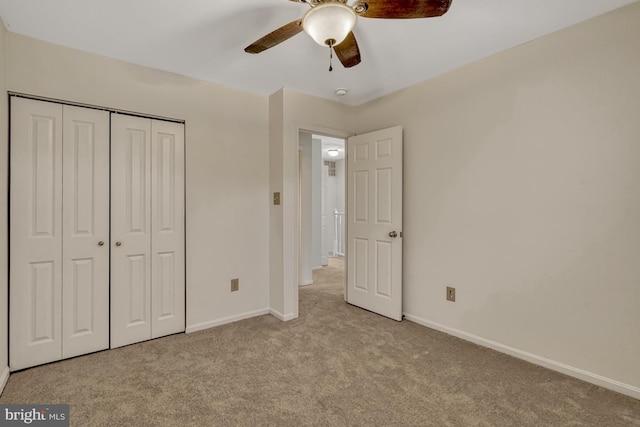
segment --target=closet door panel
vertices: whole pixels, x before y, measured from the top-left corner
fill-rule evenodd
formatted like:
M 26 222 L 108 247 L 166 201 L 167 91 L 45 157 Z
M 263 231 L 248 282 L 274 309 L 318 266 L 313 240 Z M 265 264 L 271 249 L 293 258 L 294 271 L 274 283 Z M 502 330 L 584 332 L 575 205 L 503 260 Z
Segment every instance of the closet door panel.
M 13 97 L 11 101 L 11 130 L 10 225 L 11 229 L 10 250 L 10 369 L 15 370 L 57 360 L 62 357 L 61 318 L 62 270 L 61 259 L 62 235 L 62 107 L 56 104 Z
M 63 335 L 63 357 L 67 358 L 108 348 L 109 344 L 109 158 L 109 112 L 69 106 L 63 106 L 63 149 L 64 156 L 63 183 L 63 311 L 62 319 Z
M 152 125 L 152 197 L 152 235 L 151 239 L 152 263 L 152 338 L 185 331 L 185 264 L 184 241 L 185 236 L 184 219 L 184 124 L 153 120 Z
M 111 121 L 111 258 L 111 347 L 113 348 L 145 340 L 151 338 L 151 175 L 151 123 L 148 119 L 116 114 L 111 114 Z

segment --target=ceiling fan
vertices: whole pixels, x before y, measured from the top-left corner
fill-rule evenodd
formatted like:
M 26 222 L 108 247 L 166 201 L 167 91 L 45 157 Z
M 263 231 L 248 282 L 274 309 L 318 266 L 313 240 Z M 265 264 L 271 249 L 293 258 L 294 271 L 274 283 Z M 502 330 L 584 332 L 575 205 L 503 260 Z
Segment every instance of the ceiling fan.
M 315 41 L 319 44 L 330 48 L 330 59 L 334 51 L 345 68 L 353 67 L 361 62 L 361 57 L 357 42 L 352 31 L 355 26 L 358 17 L 369 18 L 396 19 L 409 19 L 435 17 L 440 16 L 447 12 L 453 0 L 289 0 L 295 2 L 308 4 L 310 8 L 302 18 L 289 23 L 264 36 L 245 48 L 245 52 L 255 54 L 262 52 L 304 31 Z M 333 70 L 331 64 L 329 70 Z

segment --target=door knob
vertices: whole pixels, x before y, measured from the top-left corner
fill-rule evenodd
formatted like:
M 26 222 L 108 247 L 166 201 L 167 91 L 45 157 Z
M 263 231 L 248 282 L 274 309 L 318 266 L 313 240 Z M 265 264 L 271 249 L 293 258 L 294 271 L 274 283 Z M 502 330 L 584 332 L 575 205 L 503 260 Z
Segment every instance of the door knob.
M 398 234 L 397 233 L 396 231 L 390 231 L 392 232 L 388 232 L 390 233 L 388 234 L 390 238 L 396 238 Z
M 119 247 L 123 244 L 119 241 L 114 244 L 118 247 Z
M 104 241 L 99 241 L 98 244 L 98 246 L 103 246 L 104 245 Z

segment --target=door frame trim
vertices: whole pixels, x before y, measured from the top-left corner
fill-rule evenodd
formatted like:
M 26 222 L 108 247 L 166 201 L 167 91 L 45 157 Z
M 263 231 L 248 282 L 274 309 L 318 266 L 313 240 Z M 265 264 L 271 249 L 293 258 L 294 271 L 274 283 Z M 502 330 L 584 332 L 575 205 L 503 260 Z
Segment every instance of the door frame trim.
M 293 204 L 294 214 L 293 216 L 294 220 L 289 229 L 294 237 L 293 252 L 288 258 L 285 253 L 284 267 L 293 270 L 291 276 L 295 278 L 295 282 L 288 285 L 285 282 L 285 287 L 292 287 L 293 289 L 284 289 L 285 295 L 290 291 L 293 295 L 293 308 L 294 318 L 299 317 L 299 292 L 300 240 L 300 204 L 299 196 L 300 192 L 299 173 L 300 164 L 298 150 L 300 141 L 299 136 L 301 131 L 311 133 L 320 134 L 332 137 L 345 139 L 345 148 L 346 146 L 346 140 L 354 134 L 338 129 L 303 123 L 296 123 L 293 127 L 295 134 L 293 148 L 295 152 L 293 156 L 294 160 L 293 170 L 296 170 L 296 179 L 294 179 Z M 348 191 L 345 179 L 345 198 L 348 197 Z M 345 252 L 345 274 L 346 272 L 346 260 L 349 254 Z M 346 299 L 346 273 L 345 275 L 345 301 Z M 345 151 L 345 162 L 347 159 L 347 154 Z M 288 265 L 288 260 L 292 262 Z

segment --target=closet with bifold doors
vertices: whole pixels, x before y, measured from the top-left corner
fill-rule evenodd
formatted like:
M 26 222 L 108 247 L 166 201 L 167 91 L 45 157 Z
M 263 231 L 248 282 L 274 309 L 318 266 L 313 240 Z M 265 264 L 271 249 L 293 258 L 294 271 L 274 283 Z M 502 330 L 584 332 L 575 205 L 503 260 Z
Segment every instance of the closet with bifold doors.
M 184 189 L 184 124 L 174 122 L 115 113 L 109 111 L 12 96 L 10 106 L 10 185 L 9 364 L 13 371 L 37 365 L 185 331 Z

